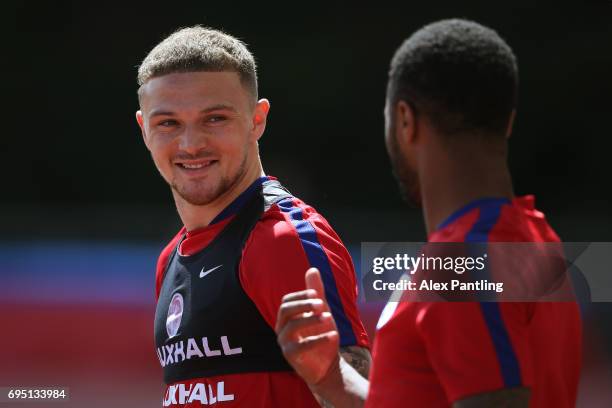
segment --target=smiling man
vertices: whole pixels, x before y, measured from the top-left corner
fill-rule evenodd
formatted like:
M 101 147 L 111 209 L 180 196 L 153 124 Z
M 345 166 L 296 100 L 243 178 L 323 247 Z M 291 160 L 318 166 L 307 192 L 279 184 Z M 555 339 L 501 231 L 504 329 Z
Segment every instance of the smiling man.
M 157 305 L 155 320 L 156 351 L 167 385 L 163 406 L 198 406 L 214 404 L 250 407 L 311 407 L 319 404 L 303 380 L 295 374 L 281 353 L 273 328 L 276 323 L 276 314 L 284 294 L 304 288 L 303 271 L 312 265 L 322 271 L 329 307 L 340 330 L 340 353 L 356 369 L 366 376 L 369 365 L 367 338 L 356 308 L 357 287 L 351 259 L 339 237 L 320 214 L 287 191 L 276 179 L 265 175 L 259 158 L 258 141 L 263 135 L 270 106 L 267 99 L 258 99 L 255 60 L 241 41 L 219 31 L 200 27 L 191 27 L 176 32 L 157 45 L 142 62 L 138 73 L 140 110 L 135 114 L 146 145 L 160 174 L 170 186 L 178 212 L 184 226 L 165 248 L 159 257 L 156 276 Z

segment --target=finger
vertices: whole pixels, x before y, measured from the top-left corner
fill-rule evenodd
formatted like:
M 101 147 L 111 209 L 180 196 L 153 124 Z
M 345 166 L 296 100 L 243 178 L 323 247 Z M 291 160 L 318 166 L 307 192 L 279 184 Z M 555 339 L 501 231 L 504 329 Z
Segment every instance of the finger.
M 289 302 L 292 301 L 318 297 L 316 291 L 311 289 L 306 289 L 306 290 L 295 292 L 289 293 L 283 296 L 281 303 Z
M 327 307 L 324 287 L 319 270 L 316 268 L 311 268 L 306 271 L 305 280 L 307 289 L 312 289 L 316 291 L 319 298 L 323 299 Z
M 278 335 L 278 340 L 279 344 L 287 343 L 301 337 L 307 337 L 337 330 L 330 312 L 323 312 L 321 314 L 291 319 L 282 328 Z
M 305 299 L 282 303 L 278 312 L 275 330 L 278 333 L 287 322 L 289 320 L 297 316 L 296 315 L 310 312 L 316 315 L 319 314 L 325 310 L 323 300 L 316 298 L 314 299 Z

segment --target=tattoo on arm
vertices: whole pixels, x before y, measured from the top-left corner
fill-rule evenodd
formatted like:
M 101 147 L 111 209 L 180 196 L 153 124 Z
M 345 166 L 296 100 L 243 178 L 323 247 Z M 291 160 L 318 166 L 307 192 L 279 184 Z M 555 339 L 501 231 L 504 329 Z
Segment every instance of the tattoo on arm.
M 484 408 L 488 407 L 507 408 L 528 408 L 529 404 L 530 392 L 529 388 L 521 387 L 506 389 L 480 394 L 457 401 L 453 404 L 453 408 Z
M 315 397 L 319 403 L 322 408 L 334 408 L 332 404 L 315 394 Z
M 346 362 L 350 365 L 360 374 L 368 380 L 371 363 L 371 358 L 370 351 L 366 348 L 358 346 L 349 346 L 340 348 L 340 353 Z
M 366 379 L 368 379 L 371 362 L 371 358 L 370 351 L 366 348 L 358 346 L 347 346 L 345 347 L 340 347 L 340 353 L 344 360 L 358 372 L 362 376 Z M 335 408 L 332 404 L 315 394 L 316 399 L 323 408 Z

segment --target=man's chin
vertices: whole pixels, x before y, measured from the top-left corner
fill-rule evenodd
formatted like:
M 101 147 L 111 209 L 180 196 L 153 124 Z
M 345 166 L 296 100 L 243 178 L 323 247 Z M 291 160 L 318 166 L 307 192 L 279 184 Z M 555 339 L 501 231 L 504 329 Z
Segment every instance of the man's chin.
M 205 178 L 188 180 L 178 177 L 174 179 L 170 185 L 176 200 L 177 197 L 194 206 L 204 206 L 212 203 L 237 186 L 245 173 L 244 160 L 237 174 L 233 177 L 218 177 L 211 175 Z
M 178 195 L 181 199 L 190 204 L 196 206 L 202 206 L 207 205 L 213 202 L 221 196 L 224 192 L 221 188 L 211 189 L 186 189 L 179 186 L 174 185 L 171 186 L 175 196 Z

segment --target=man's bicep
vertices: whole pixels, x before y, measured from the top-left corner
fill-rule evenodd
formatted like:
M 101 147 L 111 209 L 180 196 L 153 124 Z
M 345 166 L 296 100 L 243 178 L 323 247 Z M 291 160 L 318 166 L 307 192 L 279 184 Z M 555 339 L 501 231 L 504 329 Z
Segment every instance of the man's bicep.
M 367 336 L 360 320 L 356 304 L 356 286 L 353 266 L 346 249 L 330 227 L 320 219 L 314 221 L 309 218 L 300 221 L 299 226 L 289 220 L 267 220 L 258 224 L 247 242 L 240 267 L 240 278 L 244 289 L 256 305 L 267 322 L 274 328 L 276 318 L 282 297 L 288 293 L 305 289 L 304 275 L 308 268 L 317 267 L 321 273 L 329 306 L 339 331 L 342 346 L 368 345 Z
M 271 236 L 269 231 L 264 230 L 256 233 L 247 244 L 239 268 L 239 275 L 242 287 L 254 303 L 270 327 L 274 328 L 276 324 L 276 318 L 283 296 L 289 293 L 305 289 L 304 277 L 309 264 L 298 241 L 285 232 L 281 235 Z
M 313 217 L 313 225 L 317 232 L 317 238 L 321 248 L 323 262 L 318 265 L 312 265 L 320 270 L 324 282 L 327 299 L 329 305 L 340 335 L 340 343 L 342 347 L 357 346 L 367 347 L 369 343 L 366 332 L 361 320 L 357 306 L 357 287 L 356 276 L 351 256 L 341 240 L 324 218 L 320 217 Z
M 484 393 L 473 396 L 457 401 L 453 404 L 453 408 L 487 408 L 491 407 L 502 408 L 528 408 L 529 404 L 530 394 L 529 388 L 523 387 L 517 387 L 519 388 L 504 389 L 496 391 Z

